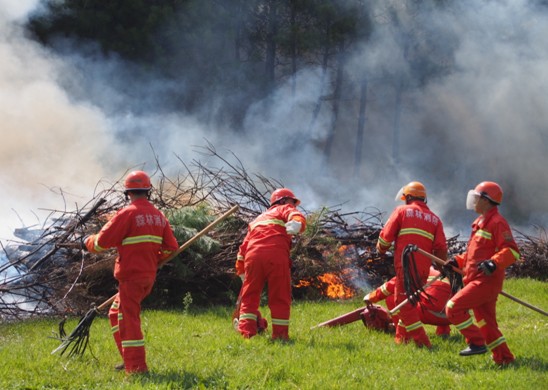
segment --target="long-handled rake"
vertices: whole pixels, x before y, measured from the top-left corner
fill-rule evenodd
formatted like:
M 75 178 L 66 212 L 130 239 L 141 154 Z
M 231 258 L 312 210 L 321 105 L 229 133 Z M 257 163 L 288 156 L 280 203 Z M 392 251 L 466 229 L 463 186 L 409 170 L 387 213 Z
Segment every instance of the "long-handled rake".
M 539 313 L 548 316 L 548 312 L 545 311 L 518 298 L 515 297 L 501 290 L 500 294 L 511 300 Z M 410 250 L 416 251 L 424 255 L 441 266 L 447 265 L 447 262 L 421 249 L 414 245 L 410 245 Z M 462 275 L 464 272 L 460 269 L 455 267 L 451 267 L 453 271 Z
M 61 325 L 59 337 L 61 344 L 50 353 L 54 354 L 59 351 L 62 356 L 68 349 L 68 356 L 71 357 L 75 355 L 83 355 L 89 343 L 90 331 L 93 321 L 100 312 L 111 305 L 117 295 L 114 295 L 97 307 L 93 306 L 80 320 L 75 328 L 67 337 Z M 166 259 L 160 265 L 160 267 L 170 261 L 195 242 L 199 238 L 207 233 L 223 220 L 238 210 L 239 206 L 235 205 L 182 245 Z

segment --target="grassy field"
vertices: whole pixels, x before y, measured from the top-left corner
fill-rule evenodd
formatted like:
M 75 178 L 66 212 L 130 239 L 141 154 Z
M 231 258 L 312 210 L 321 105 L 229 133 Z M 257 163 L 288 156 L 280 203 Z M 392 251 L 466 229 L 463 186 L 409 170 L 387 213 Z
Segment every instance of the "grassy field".
M 447 341 L 435 337 L 433 326 L 426 326 L 434 346 L 433 350 L 416 349 L 413 345 L 398 346 L 393 343 L 392 336 L 367 329 L 360 321 L 337 328 L 309 329 L 314 325 L 362 306 L 361 300 L 338 302 L 296 302 L 292 309 L 290 332 L 292 339 L 289 343 L 272 342 L 266 334 L 245 341 L 232 329 L 230 321 L 231 307 L 196 308 L 191 306 L 185 311 L 145 311 L 142 315 L 146 341 L 150 375 L 128 377 L 122 372 L 116 372 L 112 367 L 121 361 L 111 337 L 107 319 L 103 316 L 96 318 L 92 326 L 91 347 L 82 358 L 70 359 L 50 354 L 60 343 L 50 337 L 57 329 L 57 320 L 44 320 L 0 325 L 0 389 L 182 389 L 187 388 L 244 389 L 513 389 L 548 388 L 548 318 L 501 296 L 498 303 L 499 325 L 517 359 L 514 365 L 502 369 L 493 364 L 489 355 L 460 357 L 457 352 L 466 345 L 455 329 Z M 505 291 L 545 310 L 548 306 L 548 284 L 526 279 L 507 280 Z M 77 318 L 67 322 L 67 331 L 74 329 Z M 267 307 L 262 312 L 269 318 Z

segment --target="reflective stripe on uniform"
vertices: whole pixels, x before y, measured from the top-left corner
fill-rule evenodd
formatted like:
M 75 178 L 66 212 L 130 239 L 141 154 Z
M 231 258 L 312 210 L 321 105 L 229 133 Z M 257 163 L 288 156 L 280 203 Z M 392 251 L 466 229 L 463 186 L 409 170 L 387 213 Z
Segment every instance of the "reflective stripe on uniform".
M 123 348 L 134 347 L 144 347 L 145 344 L 144 339 L 140 339 L 142 340 L 122 340 L 122 346 Z
M 240 322 L 241 321 L 246 319 L 251 320 L 257 320 L 257 315 L 252 313 L 241 313 L 239 317 Z
M 423 327 L 423 323 L 420 321 L 419 321 L 407 326 L 405 326 L 406 331 L 409 332 L 416 330 Z
M 480 328 L 486 325 L 486 323 L 484 319 L 480 320 L 477 324 L 479 328 L 480 326 Z
M 434 236 L 433 234 L 421 229 L 413 228 L 403 228 L 405 229 L 401 229 L 398 235 L 399 236 L 411 234 L 414 234 L 419 235 L 428 239 L 432 241 L 434 241 Z
M 473 325 L 473 321 L 471 317 L 469 319 L 459 324 L 455 324 L 455 326 L 459 331 L 467 328 Z
M 94 244 L 94 251 L 99 252 L 105 251 L 107 249 L 102 247 L 98 244 L 98 241 L 99 235 L 95 235 Z
M 390 247 L 391 243 L 389 242 L 388 242 L 380 237 L 378 239 L 379 244 L 383 247 Z
M 489 240 L 493 239 L 492 238 L 492 234 L 489 232 L 485 230 L 480 229 L 476 231 L 475 236 L 479 236 Z
M 504 336 L 502 336 L 487 345 L 490 351 L 491 350 L 497 347 L 506 342 L 506 340 Z
M 150 235 L 144 235 L 140 236 L 136 236 L 130 237 L 125 238 L 122 242 L 122 245 L 129 245 L 143 243 L 151 243 L 162 244 L 163 240 L 164 239 L 160 236 Z
M 386 283 L 384 284 L 380 287 L 381 292 L 386 296 L 388 296 L 392 294 L 388 291 Z
M 269 219 L 267 220 L 263 220 L 255 222 L 251 224 L 250 225 L 250 230 L 252 230 L 256 228 L 258 226 L 277 225 L 284 227 L 285 226 L 285 222 L 283 220 L 275 219 Z
M 515 250 L 511 248 L 509 248 L 511 252 L 516 260 L 516 261 L 520 259 L 520 253 Z
M 280 319 L 272 318 L 272 323 L 273 325 L 282 326 L 289 326 L 289 319 Z
M 117 325 L 112 327 L 111 326 L 111 331 L 113 334 L 119 331 L 119 326 Z

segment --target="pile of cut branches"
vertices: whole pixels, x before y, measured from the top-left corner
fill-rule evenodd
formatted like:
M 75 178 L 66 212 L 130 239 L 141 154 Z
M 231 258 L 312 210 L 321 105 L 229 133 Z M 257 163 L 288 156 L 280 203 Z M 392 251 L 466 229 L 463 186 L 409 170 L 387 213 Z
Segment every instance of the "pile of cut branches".
M 249 174 L 235 155 L 230 160 L 223 157 L 209 144 L 201 150 L 204 161 L 194 160 L 190 166 L 184 165 L 176 178 L 165 175 L 159 164 L 151 176 L 156 183 L 151 195 L 151 202 L 164 212 L 170 221 L 180 245 L 186 241 L 235 204 L 239 205 L 239 211 L 228 218 L 158 271 L 155 289 L 144 305 L 158 307 L 180 306 L 189 294 L 195 304 L 233 304 L 242 282 L 233 274 L 237 251 L 246 233 L 248 223 L 269 207 L 269 196 L 274 189 L 284 186 L 281 182 L 256 174 Z M 94 255 L 66 243 L 81 243 L 86 236 L 96 233 L 126 202 L 120 181 L 97 194 L 82 207 L 74 211 L 53 211 L 48 226 L 33 230 L 20 228 L 16 233 L 23 241 L 2 248 L 7 261 L 0 266 L 0 318 L 11 319 L 46 314 L 83 314 L 94 304 L 102 303 L 116 292 L 116 282 L 111 274 L 116 255 L 115 249 Z M 392 255 L 378 257 L 375 247 L 382 224 L 382 213 L 375 209 L 360 212 L 344 213 L 336 206 L 315 211 L 303 210 L 307 216 L 307 230 L 295 238 L 292 252 L 294 297 L 310 299 L 323 298 L 327 287 L 324 275 L 333 275 L 353 294 L 376 287 L 394 275 Z M 510 270 L 514 276 L 546 277 L 547 240 L 524 237 L 521 241 L 521 249 L 524 260 Z M 448 241 L 450 255 L 464 251 L 466 243 L 453 236 Z
M 548 281 L 548 233 L 543 229 L 539 229 L 539 233 L 537 237 L 521 233 L 518 233 L 517 240 L 521 256 L 521 258 L 508 269 L 508 273 L 510 276 L 521 277 L 527 277 L 543 281 Z

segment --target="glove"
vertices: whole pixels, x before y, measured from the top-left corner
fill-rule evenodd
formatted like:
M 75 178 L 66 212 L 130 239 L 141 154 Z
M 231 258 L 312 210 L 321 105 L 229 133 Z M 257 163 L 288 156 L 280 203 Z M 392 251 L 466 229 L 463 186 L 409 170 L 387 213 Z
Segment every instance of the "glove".
M 300 222 L 293 220 L 289 220 L 285 225 L 287 234 L 294 235 L 298 234 L 300 231 L 302 226 L 301 222 Z
M 442 266 L 442 271 L 447 275 L 448 275 L 455 272 L 453 268 L 453 267 L 458 268 L 459 268 L 459 266 L 457 260 L 453 258 L 452 258 L 448 260 L 445 265 Z
M 376 251 L 379 257 L 380 256 L 384 256 L 386 254 L 386 250 L 382 248 L 379 242 L 377 242 L 376 247 Z
M 242 282 L 242 284 L 245 280 L 245 274 L 243 273 L 237 276 L 241 277 L 240 278 Z
M 492 274 L 496 269 L 497 268 L 496 264 L 493 260 L 489 259 L 490 260 L 485 260 L 479 263 L 478 265 L 478 269 L 486 275 L 488 276 Z
M 363 299 L 364 303 L 368 306 L 372 304 L 373 303 L 369 300 L 371 299 L 370 297 L 370 293 L 369 293 L 365 295 Z

